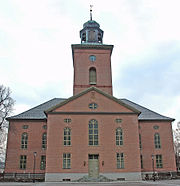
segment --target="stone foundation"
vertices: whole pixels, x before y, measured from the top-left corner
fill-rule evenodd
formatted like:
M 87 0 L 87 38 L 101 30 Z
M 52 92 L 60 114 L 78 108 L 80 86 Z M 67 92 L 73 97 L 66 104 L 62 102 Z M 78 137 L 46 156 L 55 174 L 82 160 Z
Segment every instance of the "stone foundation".
M 71 181 L 78 181 L 82 182 L 84 178 L 85 180 L 83 181 L 89 180 L 86 182 L 90 182 L 92 180 L 88 179 L 88 174 L 84 173 L 46 173 L 45 176 L 45 181 L 48 182 L 54 182 Z M 97 182 L 101 177 L 107 178 L 107 180 L 112 181 L 117 181 L 117 180 L 121 181 L 125 180 L 130 181 L 138 181 L 142 180 L 141 176 L 141 172 L 131 172 L 129 173 L 106 173 L 100 174 L 99 178 L 97 178 Z M 94 180 L 93 178 L 92 181 Z M 99 181 L 101 181 L 100 179 Z

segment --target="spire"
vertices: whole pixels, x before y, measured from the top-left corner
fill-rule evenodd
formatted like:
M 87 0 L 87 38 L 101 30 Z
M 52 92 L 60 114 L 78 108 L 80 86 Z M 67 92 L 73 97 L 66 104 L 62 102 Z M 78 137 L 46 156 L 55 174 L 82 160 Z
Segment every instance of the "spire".
M 90 5 L 90 19 L 92 22 L 92 9 L 93 5 Z

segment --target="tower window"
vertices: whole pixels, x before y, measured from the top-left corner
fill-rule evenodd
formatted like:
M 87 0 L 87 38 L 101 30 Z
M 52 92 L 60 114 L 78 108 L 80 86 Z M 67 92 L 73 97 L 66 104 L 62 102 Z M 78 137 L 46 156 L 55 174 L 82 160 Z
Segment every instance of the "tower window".
M 90 55 L 89 58 L 89 60 L 93 62 L 96 61 L 96 56 L 94 55 Z
M 96 40 L 96 32 L 94 30 L 90 30 L 89 32 L 88 30 L 88 41 L 91 42 L 95 42 Z
M 86 40 L 86 33 L 84 33 L 83 32 L 81 41 L 84 43 Z
M 102 38 L 101 33 L 98 33 L 98 42 L 101 43 L 102 43 Z
M 92 85 L 94 84 L 95 85 L 97 80 L 96 79 L 96 69 L 94 68 L 90 68 L 89 73 L 89 84 Z

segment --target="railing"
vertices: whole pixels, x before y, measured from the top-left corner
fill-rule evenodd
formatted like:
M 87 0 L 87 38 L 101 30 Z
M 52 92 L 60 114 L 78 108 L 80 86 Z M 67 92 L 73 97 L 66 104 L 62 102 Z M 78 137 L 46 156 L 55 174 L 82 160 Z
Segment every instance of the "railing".
M 10 181 L 25 182 L 40 181 L 44 181 L 45 179 L 45 174 L 43 173 L 34 173 L 36 174 L 30 173 L 0 173 L 0 181 Z
M 142 173 L 142 179 L 145 180 L 153 180 L 155 177 L 155 180 L 164 180 L 175 179 L 179 179 L 180 177 L 180 173 L 178 172 L 155 172 L 154 174 L 152 173 Z

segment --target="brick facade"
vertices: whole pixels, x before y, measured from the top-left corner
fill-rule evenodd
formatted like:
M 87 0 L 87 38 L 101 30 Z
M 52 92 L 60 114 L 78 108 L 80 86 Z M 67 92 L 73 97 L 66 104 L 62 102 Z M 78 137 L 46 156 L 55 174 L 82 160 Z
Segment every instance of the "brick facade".
M 140 180 L 145 174 L 154 172 L 175 172 L 176 170 L 171 123 L 173 119 L 154 112 L 128 100 L 123 99 L 121 100 L 112 96 L 111 54 L 113 47 L 112 45 L 104 45 L 101 43 L 84 43 L 76 45 L 72 45 L 74 75 L 73 96 L 67 99 L 53 99 L 29 110 L 21 114 L 9 118 L 10 123 L 9 128 L 6 160 L 5 173 L 33 173 L 35 167 L 35 173 L 45 173 L 46 181 L 78 180 L 84 176 L 90 176 L 95 171 L 97 172 L 95 176 L 102 175 L 110 179 Z M 85 24 L 82 33 L 82 42 L 85 42 L 88 37 L 86 29 L 96 29 L 94 33 L 103 34 L 102 30 L 99 30 L 99 26 L 96 22 L 91 20 Z M 95 69 L 95 73 L 94 82 L 90 82 L 90 68 Z M 42 164 L 41 160 L 42 156 L 46 156 L 46 166 L 42 171 Z M 22 133 L 27 133 L 28 137 L 25 144 L 25 139 L 22 140 Z M 22 155 L 26 155 L 26 162 L 20 161 Z M 48 138 L 43 142 L 42 136 L 45 132 Z M 47 142 L 47 149 L 42 148 L 42 144 Z M 98 36 L 98 42 L 102 40 L 102 35 Z M 90 60 L 90 56 L 95 57 L 95 60 Z M 22 150 L 22 143 L 27 147 Z M 29 127 L 24 129 L 24 124 Z M 33 155 L 36 151 L 36 156 Z M 152 162 L 152 156 L 154 161 Z

